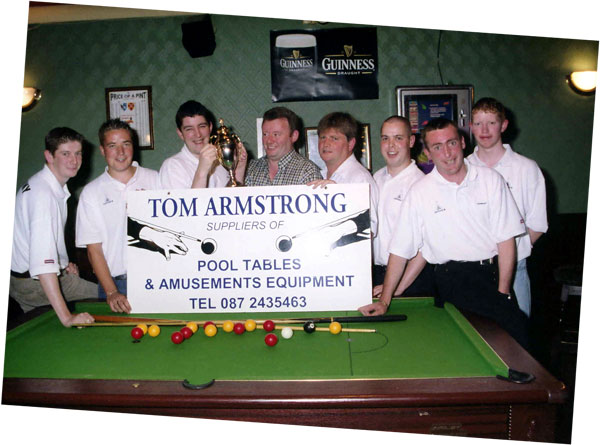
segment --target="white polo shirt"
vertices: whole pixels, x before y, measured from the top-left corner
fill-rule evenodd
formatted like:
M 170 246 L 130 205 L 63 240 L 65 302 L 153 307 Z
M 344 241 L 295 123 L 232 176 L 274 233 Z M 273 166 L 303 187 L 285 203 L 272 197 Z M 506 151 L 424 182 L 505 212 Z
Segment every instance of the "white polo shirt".
M 412 186 L 402 206 L 396 230 L 390 246 L 390 252 L 406 259 L 411 259 L 421 250 L 424 259 L 433 264 L 442 264 L 449 261 L 477 261 L 491 258 L 498 254 L 497 244 L 525 232 L 525 227 L 517 207 L 502 176 L 490 168 L 471 165 L 466 159 L 467 175 L 460 185 L 444 179 L 435 168 L 427 175 Z
M 413 159 L 410 164 L 395 176 L 391 176 L 388 172 L 387 167 L 383 167 L 376 172 L 373 177 L 378 187 L 379 195 L 379 201 L 377 210 L 378 218 L 378 233 L 374 240 L 374 262 L 378 265 L 387 265 L 389 254 L 389 245 L 395 230 L 398 228 L 398 221 L 401 205 L 412 185 L 419 180 L 425 175 L 417 166 Z
M 377 186 L 370 172 L 358 161 L 354 155 L 350 155 L 334 172 L 330 179 L 339 184 L 364 183 L 370 184 L 370 216 L 372 236 L 376 236 L 378 231 L 378 227 L 377 208 L 379 200 L 379 194 Z M 321 170 L 322 178 L 327 178 L 327 169 L 325 168 Z
M 506 151 L 501 159 L 492 168 L 501 174 L 507 183 L 514 199 L 527 227 L 537 232 L 545 233 L 548 229 L 545 180 L 541 171 L 536 162 L 513 151 L 509 144 L 502 144 Z M 517 238 L 517 259 L 521 260 L 530 256 L 532 248 L 531 240 L 527 233 Z M 479 147 L 475 147 L 474 153 L 467 158 L 474 165 L 485 166 L 477 154 Z
M 31 177 L 19 190 L 16 197 L 14 229 L 11 270 L 21 273 L 28 272 L 33 277 L 46 273 L 58 273 L 68 266 L 69 261 L 64 238 L 64 228 L 67 217 L 67 207 L 66 203 L 71 194 L 66 185 L 62 186 L 46 164 L 43 169 Z
M 136 171 L 126 185 L 109 175 L 106 168 L 104 173 L 86 185 L 83 189 L 80 196 L 77 210 L 76 227 L 76 247 L 85 247 L 89 244 L 102 243 L 103 253 L 112 276 L 118 276 L 127 273 L 127 258 L 126 254 L 127 238 L 127 213 L 126 209 L 127 193 L 139 190 L 149 190 L 160 189 L 157 171 L 141 167 L 134 161 L 132 165 L 136 167 Z
M 166 159 L 163 163 L 159 171 L 160 184 L 163 189 L 187 189 L 191 188 L 194 176 L 200 160 L 194 156 L 184 143 L 184 145 L 180 152 Z M 215 168 L 208 178 L 208 188 L 226 187 L 230 177 L 228 171 L 219 164 Z

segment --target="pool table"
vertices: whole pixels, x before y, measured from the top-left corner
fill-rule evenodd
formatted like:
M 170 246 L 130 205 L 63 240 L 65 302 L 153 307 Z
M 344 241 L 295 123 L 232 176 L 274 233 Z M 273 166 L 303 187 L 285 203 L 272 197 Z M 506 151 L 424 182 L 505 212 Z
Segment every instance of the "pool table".
M 163 326 L 157 338 L 146 335 L 136 342 L 130 335 L 131 326 L 63 328 L 51 310 L 7 331 L 2 403 L 9 404 L 276 423 L 525 440 L 553 441 L 557 407 L 568 397 L 565 386 L 553 377 L 507 334 L 492 322 L 472 314 L 463 314 L 450 304 L 438 309 L 431 298 L 403 298 L 394 300 L 388 313 L 406 315 L 406 321 L 343 323 L 344 328 L 375 329 L 374 333 L 342 331 L 339 335 L 318 331 L 311 334 L 296 330 L 290 339 L 281 338 L 275 347 L 266 346 L 262 329 L 240 334 L 220 332 L 209 338 L 201 330 L 180 344 L 174 344 L 169 336 L 178 326 Z M 333 314 L 281 313 L 254 314 L 153 314 L 158 318 L 217 320 L 328 316 Z M 99 315 L 108 313 L 105 303 L 78 303 L 77 310 Z M 512 382 L 510 369 L 532 378 L 528 383 Z M 353 311 L 334 315 L 357 315 Z

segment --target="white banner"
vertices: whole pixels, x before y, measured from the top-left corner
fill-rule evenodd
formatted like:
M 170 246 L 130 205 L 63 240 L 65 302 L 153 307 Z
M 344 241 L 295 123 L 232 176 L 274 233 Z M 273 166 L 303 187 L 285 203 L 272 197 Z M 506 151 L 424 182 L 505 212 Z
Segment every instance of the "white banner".
M 134 313 L 253 312 L 353 310 L 372 301 L 371 262 L 371 242 L 368 183 L 367 184 L 328 185 L 326 189 L 303 186 L 250 187 L 206 189 L 137 191 L 128 193 L 128 297 Z

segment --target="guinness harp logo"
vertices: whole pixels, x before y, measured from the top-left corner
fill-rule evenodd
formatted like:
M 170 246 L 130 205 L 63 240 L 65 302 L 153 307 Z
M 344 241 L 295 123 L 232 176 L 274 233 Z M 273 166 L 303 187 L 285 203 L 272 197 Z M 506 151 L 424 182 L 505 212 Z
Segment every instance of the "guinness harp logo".
M 350 57 L 352 55 L 353 51 L 353 46 L 351 45 L 344 45 L 344 50 L 346 57 Z
M 298 50 L 294 50 L 292 51 L 293 57 L 294 59 L 298 59 L 300 56 L 300 51 Z

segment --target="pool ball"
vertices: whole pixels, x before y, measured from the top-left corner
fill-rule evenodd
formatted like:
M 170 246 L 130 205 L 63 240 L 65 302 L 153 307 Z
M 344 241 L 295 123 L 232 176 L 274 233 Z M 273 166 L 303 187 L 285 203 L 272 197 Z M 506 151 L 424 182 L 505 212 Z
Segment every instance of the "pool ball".
M 274 322 L 270 320 L 266 320 L 263 324 L 263 328 L 265 331 L 270 332 L 274 330 L 275 326 Z
M 315 332 L 316 328 L 315 323 L 312 321 L 308 321 L 304 323 L 303 328 L 306 333 L 311 333 Z
M 142 329 L 144 336 L 147 333 L 148 329 L 147 325 L 145 324 L 138 324 L 137 327 L 141 329 Z
M 224 322 L 222 327 L 224 332 L 232 332 L 234 328 L 234 324 L 233 322 L 228 320 Z
M 193 334 L 193 330 L 186 326 L 182 328 L 181 328 L 180 332 L 182 333 L 185 339 L 189 339 Z
M 272 346 L 271 347 L 276 345 L 278 341 L 278 337 L 274 334 L 270 333 L 265 336 L 265 342 L 268 346 Z
M 213 324 L 208 324 L 204 329 L 205 335 L 209 337 L 212 337 L 216 335 L 217 333 L 217 327 Z
M 151 325 L 148 329 L 148 334 L 149 336 L 154 337 L 158 336 L 160 333 L 160 327 L 157 325 Z
M 197 323 L 193 322 L 188 322 L 186 325 L 187 327 L 191 329 L 193 333 L 196 333 L 198 329 L 198 327 Z
M 285 339 L 290 339 L 293 335 L 293 330 L 289 327 L 284 327 L 281 331 L 281 336 Z
M 244 333 L 246 329 L 245 328 L 244 324 L 240 323 L 235 323 L 234 327 L 233 329 L 236 334 L 240 335 Z
M 249 332 L 251 332 L 255 330 L 257 325 L 255 321 L 253 320 L 247 320 L 244 325 L 246 330 Z
M 131 331 L 131 336 L 136 340 L 138 340 L 143 337 L 144 333 L 142 329 L 139 327 L 134 327 Z
M 341 332 L 342 328 L 341 324 L 339 322 L 333 321 L 329 326 L 329 331 L 333 334 L 338 334 Z
M 184 337 L 182 333 L 180 331 L 176 331 L 171 335 L 171 339 L 173 343 L 178 344 L 182 343 L 184 341 Z
M 203 328 L 206 328 L 207 325 L 215 325 L 215 323 L 211 321 L 206 321 L 203 326 Z

